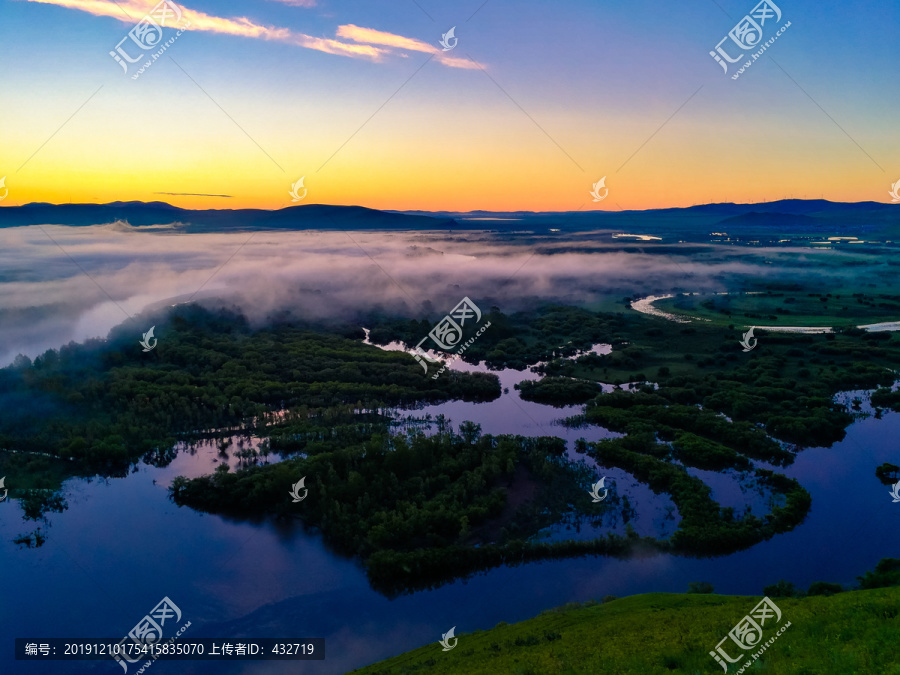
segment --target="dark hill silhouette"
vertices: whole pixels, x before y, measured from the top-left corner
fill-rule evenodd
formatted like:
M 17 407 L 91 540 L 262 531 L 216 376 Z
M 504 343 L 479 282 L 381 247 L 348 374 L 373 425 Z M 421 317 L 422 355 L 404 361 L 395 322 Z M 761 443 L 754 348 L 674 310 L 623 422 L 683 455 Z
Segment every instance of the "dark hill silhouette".
M 58 205 L 34 203 L 18 207 L 0 208 L 0 227 L 35 225 L 58 225 L 85 226 L 122 221 L 136 228 L 176 224 L 180 229 L 190 232 L 201 232 L 264 229 L 353 229 L 431 229 L 446 228 L 454 223 L 450 218 L 411 215 L 381 211 L 358 206 L 298 205 L 276 210 L 248 209 L 226 210 L 196 210 L 184 209 L 162 202 L 114 202 L 107 204 L 64 204 Z
M 668 241 L 708 241 L 711 232 L 726 232 L 739 238 L 751 236 L 760 240 L 771 240 L 786 236 L 844 236 L 900 238 L 900 205 L 872 202 L 843 203 L 824 200 L 791 200 L 755 204 L 724 203 L 641 211 L 505 212 L 473 211 L 469 213 L 377 210 L 358 206 L 340 206 L 317 204 L 296 205 L 276 210 L 250 209 L 183 209 L 164 202 L 115 202 L 107 204 L 54 204 L 34 203 L 16 207 L 0 207 L 0 227 L 52 224 L 56 225 L 85 226 L 119 221 L 135 228 L 166 226 L 185 232 L 215 232 L 265 230 L 444 230 L 451 227 L 502 232 L 528 230 L 549 234 L 555 232 L 598 231 L 598 239 L 608 238 L 613 232 L 657 235 Z

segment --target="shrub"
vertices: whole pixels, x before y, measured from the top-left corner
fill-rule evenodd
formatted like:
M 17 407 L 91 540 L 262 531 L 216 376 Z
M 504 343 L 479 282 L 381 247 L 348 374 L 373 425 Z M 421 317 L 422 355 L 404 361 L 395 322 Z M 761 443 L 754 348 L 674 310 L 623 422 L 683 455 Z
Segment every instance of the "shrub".
M 687 593 L 709 594 L 715 592 L 712 584 L 708 582 L 690 582 L 689 584 Z
M 900 559 L 894 558 L 883 558 L 878 562 L 874 571 L 866 572 L 862 577 L 857 577 L 860 582 L 860 589 L 865 590 L 900 585 Z
M 781 597 L 799 597 L 801 594 L 793 583 L 781 579 L 775 584 L 764 587 L 763 595 L 776 598 Z
M 840 584 L 820 581 L 812 584 L 810 586 L 807 593 L 810 596 L 820 596 L 818 595 L 830 596 L 844 591 L 845 590 Z

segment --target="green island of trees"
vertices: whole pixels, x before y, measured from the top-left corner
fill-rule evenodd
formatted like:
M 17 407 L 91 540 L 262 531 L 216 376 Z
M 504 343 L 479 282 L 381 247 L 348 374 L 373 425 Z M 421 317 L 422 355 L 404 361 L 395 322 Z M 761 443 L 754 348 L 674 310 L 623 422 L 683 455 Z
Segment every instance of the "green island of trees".
M 638 539 L 612 535 L 592 541 L 543 543 L 529 541 L 542 529 L 559 522 L 601 514 L 609 506 L 593 504 L 586 490 L 592 475 L 582 464 L 572 464 L 565 456 L 565 443 L 558 438 L 481 435 L 479 426 L 465 421 L 458 434 L 448 427 L 429 437 L 419 432 L 408 436 L 376 434 L 357 446 L 323 441 L 314 454 L 231 473 L 224 464 L 212 475 L 190 480 L 180 476 L 174 480 L 170 491 L 176 503 L 204 511 L 235 514 L 272 513 L 300 518 L 306 526 L 318 528 L 330 545 L 345 555 L 357 556 L 364 561 L 373 587 L 390 595 L 433 587 L 492 566 L 587 553 L 626 554 Z M 297 504 L 289 497 L 291 486 L 304 476 L 308 496 Z M 514 509 L 509 494 L 530 494 Z

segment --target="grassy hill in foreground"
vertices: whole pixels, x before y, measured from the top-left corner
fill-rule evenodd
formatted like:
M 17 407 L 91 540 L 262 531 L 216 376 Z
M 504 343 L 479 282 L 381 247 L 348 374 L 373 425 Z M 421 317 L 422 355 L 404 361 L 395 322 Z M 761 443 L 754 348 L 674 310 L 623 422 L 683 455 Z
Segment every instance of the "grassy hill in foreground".
M 762 598 L 753 596 L 651 593 L 613 600 L 601 604 L 567 605 L 513 625 L 500 624 L 493 629 L 460 635 L 456 648 L 444 653 L 437 642 L 353 672 L 362 675 L 402 675 L 421 673 L 431 675 L 560 675 L 720 673 L 722 668 L 708 654 Z M 784 624 L 791 624 L 744 673 L 784 675 L 845 675 L 854 674 L 895 675 L 900 673 L 900 655 L 895 642 L 900 630 L 900 587 L 845 592 L 830 597 L 778 598 L 774 600 L 782 612 L 782 620 L 771 629 L 765 625 L 762 642 L 727 670 L 735 674 Z M 738 655 L 735 645 L 724 646 L 733 657 Z

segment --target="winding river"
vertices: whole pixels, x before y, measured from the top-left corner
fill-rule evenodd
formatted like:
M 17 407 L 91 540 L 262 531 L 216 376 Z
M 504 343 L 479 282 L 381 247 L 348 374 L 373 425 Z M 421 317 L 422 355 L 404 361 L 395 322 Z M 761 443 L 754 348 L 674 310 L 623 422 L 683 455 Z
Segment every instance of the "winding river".
M 659 296 L 649 296 L 634 301 L 630 303 L 631 308 L 641 313 L 662 318 L 677 323 L 689 323 L 693 321 L 709 321 L 705 319 L 681 314 L 675 314 L 661 310 L 654 305 L 658 301 L 676 297 L 673 293 Z M 834 332 L 832 327 L 821 326 L 815 327 L 768 325 L 764 326 L 755 326 L 766 331 L 807 334 L 822 334 Z M 871 332 L 886 332 L 900 330 L 900 321 L 893 321 L 856 326 L 859 328 Z
M 900 538 L 885 535 L 900 526 L 900 508 L 873 474 L 877 464 L 900 461 L 894 439 L 900 434 L 900 414 L 886 413 L 881 420 L 871 416 L 865 392 L 847 392 L 841 399 L 863 398 L 862 415 L 849 427 L 846 439 L 830 448 L 805 449 L 784 473 L 799 480 L 812 495 L 812 509 L 804 524 L 742 552 L 718 558 L 692 559 L 664 555 L 624 560 L 590 557 L 501 568 L 433 590 L 389 600 L 370 589 L 362 567 L 330 550 L 318 533 L 305 531 L 299 523 L 205 515 L 172 504 L 165 489 L 176 475 L 199 476 L 210 472 L 223 460 L 212 443 L 181 449 L 168 467 L 139 466 L 125 478 L 69 479 L 63 487 L 69 510 L 48 516 L 46 544 L 33 550 L 15 546 L 13 538 L 36 527 L 25 521 L 18 501 L 0 502 L 0 556 L 4 577 L 0 622 L 8 639 L 15 637 L 121 638 L 165 595 L 173 600 L 192 624 L 187 636 L 325 638 L 326 661 L 241 663 L 158 662 L 153 673 L 336 674 L 433 642 L 436 659 L 442 654 L 436 640 L 453 625 L 464 646 L 467 632 L 525 619 L 562 603 L 655 591 L 684 592 L 691 581 L 708 581 L 721 593 L 759 595 L 763 586 L 784 578 L 802 588 L 819 579 L 849 584 L 884 557 L 900 557 Z M 446 415 L 456 425 L 467 419 L 481 424 L 484 432 L 559 436 L 568 440 L 572 460 L 585 459 L 571 450 L 575 439 L 593 440 L 616 435 L 601 428 L 574 429 L 558 425 L 558 419 L 580 412 L 580 407 L 558 408 L 522 401 L 513 385 L 534 373 L 504 370 L 497 372 L 507 393 L 490 403 L 451 402 L 414 411 L 397 411 L 397 433 L 426 416 Z M 667 535 L 678 524 L 669 499 L 652 493 L 626 473 L 588 463 L 598 476 L 607 475 L 616 499 L 612 515 L 595 529 L 622 532 L 626 495 L 633 513 L 629 521 L 643 534 Z M 756 492 L 753 483 L 735 473 L 698 472 L 722 504 L 767 512 L 767 496 Z M 55 662 L 54 672 L 119 674 L 122 669 L 111 661 Z M 3 673 L 43 673 L 20 662 L 6 661 Z M 586 536 L 595 530 L 587 528 L 544 533 L 546 537 Z M 456 361 L 453 368 L 484 371 L 484 367 Z

